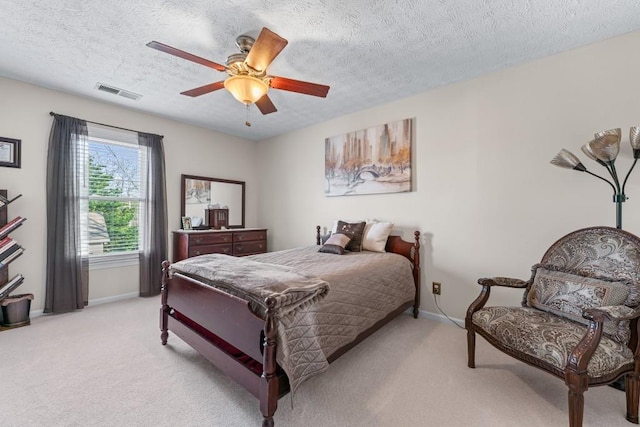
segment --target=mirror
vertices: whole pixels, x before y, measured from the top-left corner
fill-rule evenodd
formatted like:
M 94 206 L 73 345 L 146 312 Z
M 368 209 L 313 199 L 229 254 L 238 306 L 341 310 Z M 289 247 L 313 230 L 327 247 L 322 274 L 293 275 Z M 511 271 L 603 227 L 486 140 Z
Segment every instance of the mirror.
M 204 227 L 205 215 L 205 210 L 211 205 L 217 205 L 221 208 L 227 206 L 229 210 L 228 215 L 228 228 L 245 228 L 245 182 L 231 180 L 188 175 L 182 174 L 181 179 L 181 217 L 198 217 L 204 219 L 202 224 Z

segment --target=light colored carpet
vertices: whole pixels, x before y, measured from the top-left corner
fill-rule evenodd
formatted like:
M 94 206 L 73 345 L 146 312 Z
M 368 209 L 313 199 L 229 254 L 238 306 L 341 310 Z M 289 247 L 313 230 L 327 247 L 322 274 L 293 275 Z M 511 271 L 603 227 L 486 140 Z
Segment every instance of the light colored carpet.
M 0 332 L 0 419 L 3 426 L 260 426 L 261 420 L 257 400 L 242 388 L 227 378 L 175 335 L 170 335 L 168 346 L 160 345 L 158 325 L 160 298 L 134 299 L 90 307 L 76 313 L 34 318 L 31 326 Z M 280 400 L 275 419 L 277 426 L 516 426 L 568 426 L 566 387 L 563 382 L 511 358 L 494 349 L 478 336 L 477 369 L 466 367 L 466 332 L 452 325 L 402 315 L 331 365 L 327 372 L 303 384 L 295 396 L 293 409 L 289 395 Z M 626 426 L 624 393 L 609 387 L 596 387 L 585 393 L 585 426 Z

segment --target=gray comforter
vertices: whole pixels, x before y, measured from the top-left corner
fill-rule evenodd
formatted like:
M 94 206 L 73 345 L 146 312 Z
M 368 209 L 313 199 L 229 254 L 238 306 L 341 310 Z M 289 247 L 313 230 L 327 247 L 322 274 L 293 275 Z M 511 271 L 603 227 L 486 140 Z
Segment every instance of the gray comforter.
M 313 297 L 304 297 L 305 302 L 313 299 L 312 303 L 299 304 L 294 310 L 288 310 L 285 315 L 279 317 L 278 334 L 277 361 L 287 374 L 293 391 L 308 378 L 327 369 L 327 358 L 337 350 L 351 342 L 362 332 L 408 301 L 413 301 L 415 293 L 411 264 L 406 258 L 392 253 L 352 252 L 341 255 L 318 253 L 318 245 L 244 257 L 240 260 L 267 263 L 267 268 L 282 266 L 290 273 L 304 278 L 304 283 L 314 289 L 324 289 L 324 283 L 328 283 L 329 293 L 320 292 Z M 189 263 L 201 263 L 207 255 L 182 261 L 172 265 L 172 269 L 189 273 Z M 257 302 L 264 297 L 265 286 L 258 285 L 254 296 L 247 297 L 250 301 Z M 198 273 L 190 272 L 215 285 L 203 269 Z M 238 290 L 230 291 L 238 296 Z M 296 287 L 294 283 L 285 287 Z M 248 290 L 241 289 L 240 294 Z M 276 294 L 282 291 L 276 288 Z

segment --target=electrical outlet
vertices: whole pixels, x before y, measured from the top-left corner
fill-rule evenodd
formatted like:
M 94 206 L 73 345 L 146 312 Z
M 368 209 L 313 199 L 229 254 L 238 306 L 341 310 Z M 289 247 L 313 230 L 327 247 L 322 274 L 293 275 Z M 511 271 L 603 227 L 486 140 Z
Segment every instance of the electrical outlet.
M 432 282 L 432 293 L 435 295 L 441 295 L 441 283 L 439 282 Z

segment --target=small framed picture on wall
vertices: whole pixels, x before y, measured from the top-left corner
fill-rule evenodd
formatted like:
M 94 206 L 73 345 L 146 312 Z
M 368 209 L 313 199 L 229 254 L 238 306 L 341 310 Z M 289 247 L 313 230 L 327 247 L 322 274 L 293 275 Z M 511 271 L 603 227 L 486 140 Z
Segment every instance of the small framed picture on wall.
M 0 137 L 0 166 L 8 167 L 21 168 L 21 140 L 2 137 Z

